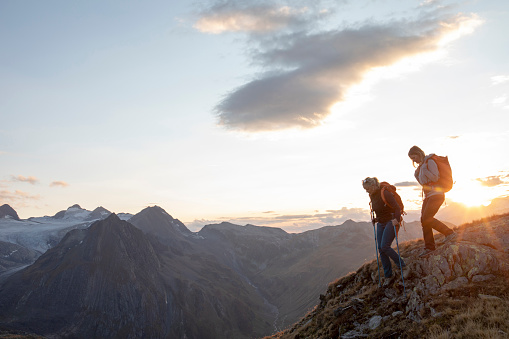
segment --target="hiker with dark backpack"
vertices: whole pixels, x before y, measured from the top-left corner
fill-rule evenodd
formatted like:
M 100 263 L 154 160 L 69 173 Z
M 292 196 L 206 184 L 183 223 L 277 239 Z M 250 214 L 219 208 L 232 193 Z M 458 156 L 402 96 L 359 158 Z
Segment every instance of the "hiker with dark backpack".
M 377 247 L 377 260 L 379 253 L 384 273 L 385 278 L 384 286 L 387 286 L 392 281 L 394 276 L 390 259 L 395 263 L 399 270 L 406 266 L 404 262 L 400 256 L 391 246 L 402 223 L 402 215 L 403 211 L 401 199 L 395 192 L 395 187 L 384 182 L 380 183 L 376 177 L 368 177 L 362 181 L 363 187 L 369 195 L 372 214 L 372 220 L 374 227 L 376 222 L 375 243 Z M 386 187 L 387 185 L 392 187 Z
M 425 257 L 432 253 L 436 248 L 433 232 L 434 229 L 446 236 L 445 242 L 454 241 L 458 234 L 434 217 L 445 200 L 445 193 L 451 189 L 453 184 L 451 168 L 447 157 L 443 157 L 432 154 L 426 155 L 418 146 L 414 146 L 409 149 L 408 155 L 413 162 L 418 164 L 414 174 L 415 177 L 423 189 L 424 198 L 421 210 L 421 222 L 425 247 L 419 257 Z

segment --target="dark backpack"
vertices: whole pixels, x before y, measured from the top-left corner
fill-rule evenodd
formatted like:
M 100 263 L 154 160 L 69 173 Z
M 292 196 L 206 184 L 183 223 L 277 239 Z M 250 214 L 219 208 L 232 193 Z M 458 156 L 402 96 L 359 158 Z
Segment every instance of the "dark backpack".
M 404 224 L 403 215 L 407 213 L 404 210 L 404 205 L 400 196 L 396 191 L 396 186 L 392 185 L 387 182 L 380 182 L 381 194 L 382 199 L 385 204 L 386 205 L 394 209 L 395 207 L 390 205 L 386 200 L 384 196 L 384 195 L 385 190 L 388 190 L 394 197 L 401 211 L 400 226 L 403 226 L 404 230 L 406 231 Z M 396 236 L 398 236 L 400 228 L 399 225 L 396 229 Z
M 437 165 L 439 173 L 439 178 L 437 182 L 432 183 L 436 190 L 443 192 L 447 192 L 451 190 L 453 186 L 452 170 L 448 160 L 448 156 L 440 156 L 432 154 L 430 158 L 434 160 Z
M 382 199 L 386 205 L 394 209 L 395 207 L 396 206 L 391 206 L 386 200 L 384 196 L 385 189 L 386 190 L 388 190 L 394 197 L 401 211 L 401 219 L 403 218 L 403 214 L 407 214 L 404 211 L 404 205 L 400 196 L 396 191 L 396 186 L 392 185 L 387 182 L 380 182 L 381 194 Z

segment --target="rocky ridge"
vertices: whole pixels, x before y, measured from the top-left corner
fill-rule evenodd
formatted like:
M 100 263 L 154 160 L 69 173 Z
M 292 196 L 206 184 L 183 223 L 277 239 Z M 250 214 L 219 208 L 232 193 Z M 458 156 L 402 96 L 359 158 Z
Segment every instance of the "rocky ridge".
M 320 296 L 320 303 L 301 320 L 289 328 L 269 338 L 403 338 L 430 337 L 444 335 L 460 337 L 466 325 L 460 322 L 468 315 L 493 309 L 506 315 L 509 310 L 509 287 L 506 282 L 509 275 L 509 215 L 504 215 L 458 227 L 457 231 L 459 236 L 456 242 L 444 243 L 442 235 L 436 236 L 439 248 L 426 258 L 418 258 L 423 246 L 422 240 L 400 244 L 401 253 L 407 264 L 402 279 L 400 274 L 387 281 L 388 285 L 379 287 L 376 259 L 360 267 L 357 271 L 335 281 L 330 284 L 325 294 Z M 485 313 L 478 321 L 476 327 L 468 330 L 475 337 L 475 331 L 495 334 L 491 337 L 507 337 L 509 330 L 509 321 L 506 316 L 488 318 Z
M 7 204 L 3 204 L 5 205 L 0 206 L 0 218 L 11 218 L 15 220 L 20 220 L 18 215 L 16 211 L 9 205 Z

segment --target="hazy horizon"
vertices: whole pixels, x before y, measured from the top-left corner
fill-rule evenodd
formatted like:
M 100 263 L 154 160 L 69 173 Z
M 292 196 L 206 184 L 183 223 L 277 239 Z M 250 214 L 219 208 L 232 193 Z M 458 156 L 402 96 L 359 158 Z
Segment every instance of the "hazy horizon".
M 334 211 L 330 211 L 331 215 L 316 214 L 288 216 L 256 218 L 244 217 L 235 219 L 227 218 L 222 218 L 215 220 L 197 220 L 189 221 L 183 220 L 162 206 L 157 206 L 164 210 L 175 219 L 179 219 L 190 231 L 197 232 L 206 225 L 215 224 L 226 222 L 242 226 L 251 225 L 263 227 L 275 227 L 280 228 L 289 233 L 300 233 L 328 226 L 338 226 L 349 220 L 357 222 L 370 222 L 370 217 L 369 210 L 360 211 L 357 215 L 351 214 L 343 216 L 340 219 L 331 217 Z M 504 197 L 493 200 L 497 203 L 492 203 L 486 206 L 470 207 L 460 203 L 445 204 L 439 212 L 437 217 L 458 226 L 462 224 L 499 214 L 509 213 L 509 197 Z M 22 221 L 32 218 L 52 217 L 57 213 L 68 209 L 77 205 L 81 208 L 90 212 L 97 208 L 102 207 L 113 213 L 120 214 L 125 213 L 135 215 L 141 211 L 130 212 L 109 210 L 106 206 L 98 206 L 91 208 L 84 207 L 79 204 L 73 204 L 73 205 L 58 211 L 50 215 L 34 215 L 27 217 L 21 217 Z M 403 220 L 408 223 L 420 220 L 420 210 L 407 210 Z M 146 206 L 143 208 L 154 207 L 152 206 Z M 298 223 L 292 224 L 293 220 Z M 328 222 L 333 219 L 335 222 Z

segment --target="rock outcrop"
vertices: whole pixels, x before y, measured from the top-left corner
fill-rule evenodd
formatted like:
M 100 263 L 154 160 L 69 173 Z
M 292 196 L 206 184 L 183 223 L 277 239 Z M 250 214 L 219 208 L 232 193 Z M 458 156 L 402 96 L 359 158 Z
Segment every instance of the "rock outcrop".
M 0 218 L 11 218 L 19 221 L 20 219 L 17 213 L 10 205 L 6 204 L 5 204 L 1 206 L 0 207 Z
M 438 247 L 432 254 L 425 258 L 419 258 L 423 245 L 422 240 L 400 244 L 401 253 L 407 264 L 402 277 L 399 272 L 385 287 L 378 284 L 379 278 L 376 260 L 364 265 L 356 271 L 330 284 L 325 294 L 320 296 L 320 303 L 300 321 L 285 331 L 275 334 L 270 338 L 320 338 L 395 337 L 407 338 L 428 336 L 423 331 L 423 324 L 439 324 L 441 317 L 447 317 L 442 313 L 460 305 L 468 306 L 473 300 L 497 300 L 507 306 L 509 267 L 509 216 L 503 216 L 463 226 L 457 229 L 459 236 L 455 242 L 443 243 L 443 235 L 436 236 Z M 456 306 L 448 305 L 454 301 Z

